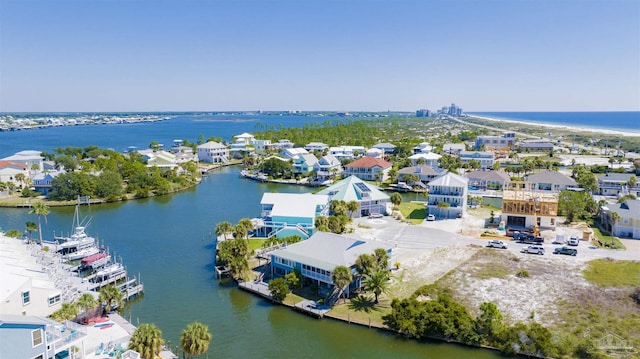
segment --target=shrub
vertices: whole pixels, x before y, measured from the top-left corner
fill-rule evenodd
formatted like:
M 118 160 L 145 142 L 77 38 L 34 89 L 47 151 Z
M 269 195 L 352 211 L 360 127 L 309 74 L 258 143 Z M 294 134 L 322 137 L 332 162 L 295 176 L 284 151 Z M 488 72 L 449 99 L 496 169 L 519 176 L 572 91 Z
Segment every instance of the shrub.
M 281 278 L 277 278 L 270 281 L 268 285 L 268 288 L 271 293 L 273 300 L 280 302 L 284 300 L 289 292 L 289 288 L 285 279 Z
M 640 305 L 640 287 L 637 287 L 635 290 L 634 289 L 630 295 L 632 299 L 636 302 L 636 304 Z
M 521 278 L 526 278 L 530 277 L 530 275 L 528 271 L 526 270 L 520 270 L 516 273 L 516 277 Z

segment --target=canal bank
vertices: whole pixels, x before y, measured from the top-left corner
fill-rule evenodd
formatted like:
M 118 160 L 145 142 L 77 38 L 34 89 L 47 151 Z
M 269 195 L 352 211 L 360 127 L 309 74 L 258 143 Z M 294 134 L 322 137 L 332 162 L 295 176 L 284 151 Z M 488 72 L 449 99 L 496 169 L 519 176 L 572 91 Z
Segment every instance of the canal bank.
M 398 357 L 409 358 L 439 357 L 498 358 L 498 354 L 490 351 L 437 342 L 424 343 L 406 339 L 389 332 L 354 326 L 331 320 L 318 320 L 305 316 L 218 282 L 214 276 L 213 245 L 215 225 L 222 221 L 237 222 L 241 218 L 258 216 L 260 212 L 260 200 L 264 192 L 306 193 L 314 189 L 302 186 L 282 185 L 241 180 L 238 167 L 225 167 L 211 172 L 197 187 L 175 194 L 125 202 L 110 203 L 90 207 L 92 221 L 89 231 L 109 243 L 111 248 L 126 259 L 129 272 L 144 274 L 145 296 L 126 307 L 123 316 L 136 325 L 140 323 L 155 323 L 162 331 L 168 346 L 175 348 L 179 343 L 180 334 L 187 324 L 196 320 L 208 325 L 213 337 L 209 352 L 209 356 L 235 358 L 258 357 L 290 357 L 323 358 L 327 357 L 380 358 Z M 43 229 L 45 238 L 55 232 L 67 231 L 73 215 L 72 207 L 53 208 Z M 34 221 L 35 215 L 29 215 L 27 209 L 1 208 L 0 213 L 0 227 L 4 229 L 23 228 L 26 221 Z

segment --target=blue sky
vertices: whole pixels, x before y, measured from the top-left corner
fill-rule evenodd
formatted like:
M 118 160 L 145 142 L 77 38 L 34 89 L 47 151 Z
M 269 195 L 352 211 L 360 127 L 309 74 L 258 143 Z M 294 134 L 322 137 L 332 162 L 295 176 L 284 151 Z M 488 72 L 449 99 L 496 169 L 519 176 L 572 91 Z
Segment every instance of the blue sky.
M 234 1 L 202 1 L 0 0 L 0 112 L 27 111 L 166 111 L 265 110 L 412 111 L 419 108 L 436 109 L 453 101 L 468 111 L 553 111 L 640 110 L 640 0 L 568 1 L 556 0 L 350 1 L 278 0 Z

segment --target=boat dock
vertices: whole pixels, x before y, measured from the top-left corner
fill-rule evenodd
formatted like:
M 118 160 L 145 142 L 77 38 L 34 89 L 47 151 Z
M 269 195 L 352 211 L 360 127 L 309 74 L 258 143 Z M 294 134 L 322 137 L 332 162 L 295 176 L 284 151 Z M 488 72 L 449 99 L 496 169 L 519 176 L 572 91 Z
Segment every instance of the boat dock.
M 257 281 L 248 281 L 246 282 L 239 282 L 238 287 L 243 290 L 257 294 L 261 296 L 266 299 L 273 300 L 271 293 L 266 282 L 261 281 L 255 282 Z
M 325 317 L 323 316 L 332 309 L 329 306 L 323 305 L 311 300 L 305 300 L 297 303 L 293 306 L 294 310 L 310 315 L 319 319 Z

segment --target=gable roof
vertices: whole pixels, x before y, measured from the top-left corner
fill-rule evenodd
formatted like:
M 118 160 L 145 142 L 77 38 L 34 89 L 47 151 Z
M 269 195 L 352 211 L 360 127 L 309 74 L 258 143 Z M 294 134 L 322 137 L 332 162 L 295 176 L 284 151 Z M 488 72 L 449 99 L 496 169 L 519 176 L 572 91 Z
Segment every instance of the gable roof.
M 393 247 L 383 242 L 359 240 L 327 232 L 316 232 L 307 240 L 290 245 L 282 249 L 277 250 L 271 253 L 275 256 L 329 271 L 333 271 L 334 268 L 339 265 L 350 267 L 355 264 L 356 259 L 362 254 L 373 254 L 376 248 L 382 248 L 388 251 Z
M 378 158 L 370 157 L 365 156 L 346 165 L 345 168 L 367 168 L 380 167 L 384 169 L 391 167 L 392 165 L 391 163 L 384 160 Z
M 390 143 L 379 143 L 371 147 L 374 147 L 372 148 L 387 149 L 395 149 L 396 147 L 396 146 Z
M 214 141 L 211 141 L 207 142 L 196 147 L 199 149 L 219 149 L 226 148 L 226 146 Z
M 330 200 L 342 200 L 346 202 L 353 201 L 359 201 L 363 200 L 362 189 L 363 187 L 367 189 L 368 197 L 365 197 L 365 200 L 372 201 L 380 200 L 384 201 L 388 201 L 390 197 L 375 186 L 365 182 L 359 178 L 352 175 L 318 192 L 317 194 L 328 195 L 332 196 Z
M 25 164 L 19 163 L 5 160 L 1 160 L 3 161 L 0 161 L 0 168 L 12 167 L 17 168 L 23 169 L 27 169 L 29 167 Z
M 607 208 L 614 212 L 618 213 L 621 217 L 632 218 L 640 219 L 640 200 L 625 200 L 623 203 L 607 204 Z
M 526 181 L 532 183 L 548 183 L 565 185 L 570 186 L 577 186 L 576 181 L 569 177 L 559 172 L 555 171 L 545 171 L 534 174 L 526 176 Z
M 460 187 L 467 187 L 469 179 L 459 175 L 449 172 L 429 182 L 429 186 Z
M 502 182 L 507 183 L 511 181 L 510 177 L 504 172 L 497 171 L 493 170 L 486 171 L 476 170 L 478 171 L 473 171 L 465 173 L 465 177 L 472 179 L 477 179 L 485 181 Z
M 436 153 L 430 152 L 420 152 L 422 153 L 415 154 L 409 157 L 409 159 L 414 160 L 422 159 L 429 160 L 439 160 L 442 156 Z
M 334 156 L 330 154 L 328 154 L 324 156 L 317 162 L 319 162 L 323 165 L 336 166 L 341 165 L 341 162 Z
M 296 163 L 302 163 L 304 162 L 311 166 L 312 166 L 319 161 L 318 160 L 316 156 L 310 153 L 306 153 L 304 154 L 300 154 L 296 160 Z
M 426 165 L 419 165 L 417 166 L 412 166 L 403 168 L 398 171 L 398 174 L 415 174 L 431 176 L 435 176 L 440 175 L 446 173 L 446 170 L 441 170 L 439 171 L 430 166 Z
M 596 177 L 600 181 L 621 182 L 627 182 L 630 178 L 631 176 L 635 176 L 634 174 L 626 173 L 606 173 L 608 174 L 603 174 Z
M 273 205 L 271 212 L 271 216 L 293 217 L 314 218 L 316 215 L 317 206 L 324 206 L 329 204 L 329 195 L 319 195 L 308 193 L 264 193 L 260 205 L 269 204 Z

